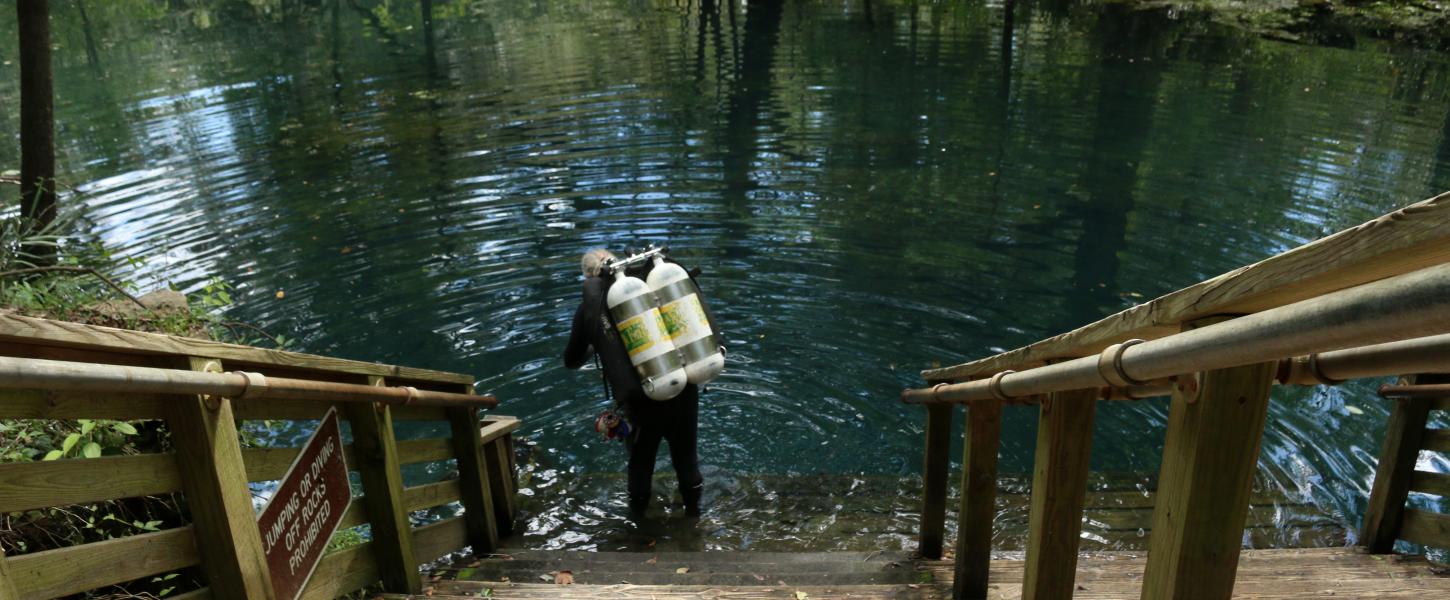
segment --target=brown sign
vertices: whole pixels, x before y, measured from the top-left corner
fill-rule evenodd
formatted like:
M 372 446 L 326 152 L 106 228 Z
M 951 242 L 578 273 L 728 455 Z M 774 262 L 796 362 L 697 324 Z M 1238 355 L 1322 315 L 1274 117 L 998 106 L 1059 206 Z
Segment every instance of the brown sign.
M 295 600 L 306 584 L 349 506 L 351 493 L 336 409 L 332 408 L 323 418 L 317 430 L 304 446 L 259 517 L 259 524 L 276 600 Z

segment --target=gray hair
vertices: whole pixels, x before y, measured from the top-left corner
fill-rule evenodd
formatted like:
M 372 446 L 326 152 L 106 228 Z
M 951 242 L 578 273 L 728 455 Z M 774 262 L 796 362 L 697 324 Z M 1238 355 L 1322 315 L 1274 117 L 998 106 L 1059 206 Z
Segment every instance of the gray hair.
M 616 256 L 609 251 L 601 248 L 588 251 L 583 254 L 581 261 L 581 269 L 583 274 L 587 277 L 599 276 L 605 264 L 610 260 L 614 259 Z

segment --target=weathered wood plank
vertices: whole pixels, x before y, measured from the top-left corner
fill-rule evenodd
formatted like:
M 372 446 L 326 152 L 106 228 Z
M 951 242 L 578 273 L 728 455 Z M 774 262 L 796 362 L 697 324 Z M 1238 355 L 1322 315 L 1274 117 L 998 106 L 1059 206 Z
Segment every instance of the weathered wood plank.
M 469 527 L 464 517 L 455 517 L 414 529 L 413 533 L 419 558 L 425 562 L 432 561 L 469 545 L 470 539 Z
M 331 404 L 307 401 L 270 399 L 252 399 L 236 403 L 235 410 L 239 420 L 316 420 L 321 418 L 331 406 Z M 443 421 L 447 418 L 441 407 L 425 406 L 394 406 L 392 416 L 395 421 Z
M 27 317 L 6 313 L 0 315 L 0 342 L 104 350 L 123 353 L 144 355 L 199 356 L 250 364 L 283 366 L 293 368 L 456 384 L 473 384 L 473 378 L 469 375 L 348 360 L 276 350 L 270 350 L 220 342 Z
M 189 506 L 202 559 L 202 567 L 218 600 L 271 600 L 274 595 L 252 504 L 231 402 L 227 398 L 180 396 L 171 406 L 168 422 L 184 492 Z M 194 357 L 182 360 L 193 369 L 219 373 L 223 368 L 219 361 Z
M 1361 553 L 1352 547 L 1298 550 L 1247 550 L 1243 552 L 1234 597 L 1246 600 L 1295 600 L 1303 598 L 1365 598 L 1405 600 L 1450 597 L 1450 577 L 1437 576 L 1423 557 L 1397 556 L 1390 559 Z M 1141 577 L 1145 564 L 1142 554 L 1108 552 L 1082 556 L 1080 563 L 1076 600 L 1117 600 L 1140 597 Z M 992 563 L 994 582 L 990 600 L 1017 600 L 1020 596 L 1018 583 L 1022 575 L 1021 560 L 997 560 Z M 938 582 L 951 579 L 952 564 L 941 562 L 926 565 Z M 505 589 L 500 589 L 499 599 L 517 598 Z
M 0 513 L 5 513 L 115 499 L 162 494 L 181 490 L 181 483 L 174 455 L 168 453 L 125 456 L 69 459 L 41 462 L 0 464 Z
M 499 534 L 495 519 L 496 515 L 483 456 L 479 420 L 476 409 L 470 407 L 449 408 L 453 448 L 457 461 L 462 504 L 465 510 L 463 518 L 468 530 L 468 542 L 476 556 L 481 556 L 490 553 L 498 547 Z M 472 391 L 470 386 L 465 392 Z
M 1408 509 L 1404 511 L 1400 534 L 1400 538 L 1406 541 L 1424 546 L 1428 546 L 1446 549 L 1450 549 L 1450 515 L 1441 514 L 1417 509 Z
M 1023 592 L 1024 600 L 1070 599 L 1073 594 L 1083 509 L 1090 466 L 1089 459 L 1098 390 L 1090 389 L 1054 393 L 1040 404 L 1038 434 L 1035 456 Z
M 439 482 L 406 488 L 404 492 L 408 511 L 414 511 L 443 505 L 461 500 L 461 489 L 458 480 L 446 480 Z
M 924 371 L 921 376 L 928 381 L 958 380 L 994 374 L 1007 369 L 1019 370 L 1052 359 L 1081 357 L 1098 352 L 1110 344 L 1133 338 L 1152 339 L 1178 332 L 1181 324 L 1213 314 L 1248 314 L 1450 261 L 1450 192 L 1409 206 L 1373 220 L 1128 309 L 1078 329 L 1001 354 L 955 366 Z
M 398 442 L 399 464 L 409 464 L 445 460 L 454 458 L 454 448 L 452 442 L 447 438 L 431 438 L 427 439 L 403 441 Z
M 338 526 L 338 531 L 363 525 L 369 522 L 370 520 L 365 504 L 360 498 L 354 498 L 349 504 L 348 508 Z
M 100 396 L 88 393 L 66 393 L 37 390 L 0 389 L 0 419 L 48 419 L 61 420 L 84 419 L 105 419 L 126 420 L 159 419 L 164 417 L 166 399 L 156 395 L 116 395 Z
M 343 408 L 351 426 L 356 463 L 348 463 L 358 471 L 364 491 L 362 500 L 371 519 L 372 547 L 379 566 L 379 574 L 385 591 L 412 594 L 422 593 L 422 582 L 417 569 L 418 563 L 414 550 L 396 439 L 388 406 L 384 404 L 350 403 Z M 385 386 L 384 378 L 370 375 L 367 380 L 371 386 Z
M 507 438 L 500 436 L 484 443 L 483 448 L 486 470 L 495 513 L 495 523 L 500 537 L 510 536 L 514 530 L 513 524 L 516 513 L 514 497 L 516 484 Z
M 243 457 L 249 481 L 267 481 L 278 480 L 284 475 L 301 448 L 250 448 L 243 450 Z M 428 439 L 395 442 L 400 464 L 407 464 L 445 460 L 453 457 L 451 443 L 447 438 L 432 438 Z M 346 444 L 344 448 L 345 458 L 350 470 L 357 470 L 354 466 L 357 460 L 353 444 Z
M 0 548 L 0 600 L 20 600 L 19 593 L 14 583 L 3 548 Z
M 56 598 L 183 568 L 198 564 L 193 527 L 179 528 L 17 556 L 5 559 L 19 598 L 34 600 Z
M 1421 449 L 1445 453 L 1450 453 L 1450 429 L 1438 428 L 1432 428 L 1424 430 L 1421 446 Z
M 918 538 L 918 553 L 922 556 L 931 559 L 939 558 L 942 554 L 947 496 L 949 459 L 952 426 L 955 412 L 952 405 L 940 404 L 927 406 L 925 439 L 922 477 L 923 485 Z
M 516 417 L 490 415 L 482 419 L 482 425 L 480 437 L 481 442 L 486 444 L 504 436 L 510 434 L 520 428 L 521 424 L 521 420 Z
M 490 589 L 494 590 L 489 597 L 504 600 L 777 600 L 799 598 L 830 600 L 939 600 L 946 597 L 935 585 L 863 585 L 789 586 L 789 591 L 779 586 L 644 585 L 629 584 L 590 586 L 573 585 L 565 587 L 537 582 L 486 582 L 460 581 L 439 583 L 443 593 L 463 597 L 477 597 Z M 382 600 L 417 600 L 399 596 L 383 596 Z
M 1374 553 L 1390 553 L 1399 530 L 1401 517 L 1408 494 L 1415 466 L 1423 440 L 1430 404 L 1426 399 L 1396 399 L 1387 423 L 1362 530 L 1362 544 Z M 1431 376 L 1418 376 L 1419 383 L 1430 383 Z
M 183 593 L 175 596 L 167 596 L 165 600 L 212 600 L 214 597 L 209 587 Z
M 331 600 L 363 588 L 377 584 L 380 580 L 377 563 L 372 553 L 371 541 L 324 555 L 318 564 L 307 586 L 299 596 L 297 600 Z
M 1172 398 L 1143 587 L 1142 599 L 1227 600 L 1233 593 L 1238 558 L 1276 363 L 1265 363 L 1183 377 Z
M 406 508 L 408 512 L 434 507 L 460 500 L 459 486 L 457 480 L 448 480 L 440 482 L 405 488 L 404 493 Z M 368 510 L 361 498 L 355 498 L 350 504 L 338 526 L 339 530 L 360 526 L 370 522 Z
M 1450 499 L 1450 474 L 1420 471 L 1414 471 L 1410 479 L 1410 491 L 1442 496 Z
M 958 537 L 955 550 L 956 566 L 952 597 L 956 600 L 985 598 L 988 590 L 994 519 L 996 512 L 997 473 L 1000 444 L 1001 418 L 1002 404 L 996 401 L 972 403 L 966 410 L 964 450 L 958 517 Z

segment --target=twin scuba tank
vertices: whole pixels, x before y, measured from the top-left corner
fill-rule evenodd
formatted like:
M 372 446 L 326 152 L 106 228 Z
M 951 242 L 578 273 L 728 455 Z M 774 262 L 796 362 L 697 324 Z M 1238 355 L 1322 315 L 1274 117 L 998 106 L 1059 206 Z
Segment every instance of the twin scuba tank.
M 699 385 L 714 379 L 724 368 L 723 349 L 703 307 L 698 286 L 681 265 L 663 261 L 663 249 L 653 248 L 645 252 L 609 262 L 606 266 L 615 278 L 606 296 L 606 305 L 647 396 L 654 400 L 667 400 L 679 395 L 687 383 Z M 628 268 L 651 260 L 653 264 L 645 280 L 626 274 Z

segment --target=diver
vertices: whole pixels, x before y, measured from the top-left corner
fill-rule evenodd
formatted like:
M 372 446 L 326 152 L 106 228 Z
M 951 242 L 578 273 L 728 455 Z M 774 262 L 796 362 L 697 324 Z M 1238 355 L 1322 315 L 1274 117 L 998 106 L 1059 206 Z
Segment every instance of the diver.
M 574 315 L 570 338 L 564 354 L 565 367 L 580 369 L 593 354 L 599 358 L 607 390 L 612 390 L 616 406 L 623 414 L 627 432 L 622 435 L 628 454 L 628 491 L 630 512 L 636 519 L 643 515 L 650 501 L 656 457 L 661 440 L 668 444 L 672 463 L 677 475 L 686 515 L 699 516 L 703 481 L 698 465 L 697 448 L 699 398 L 697 385 L 681 380 L 678 395 L 662 400 L 650 398 L 659 389 L 652 385 L 648 393 L 632 360 L 633 339 L 629 350 L 610 311 L 616 304 L 609 291 L 617 281 L 605 277 L 615 256 L 607 250 L 597 249 L 584 253 L 580 267 L 584 276 L 582 300 Z M 655 319 L 661 324 L 675 318 L 624 319 L 624 323 L 642 321 L 654 328 Z M 619 281 L 639 281 L 623 275 L 623 267 L 617 267 Z M 666 337 L 658 341 L 667 345 L 671 342 Z

